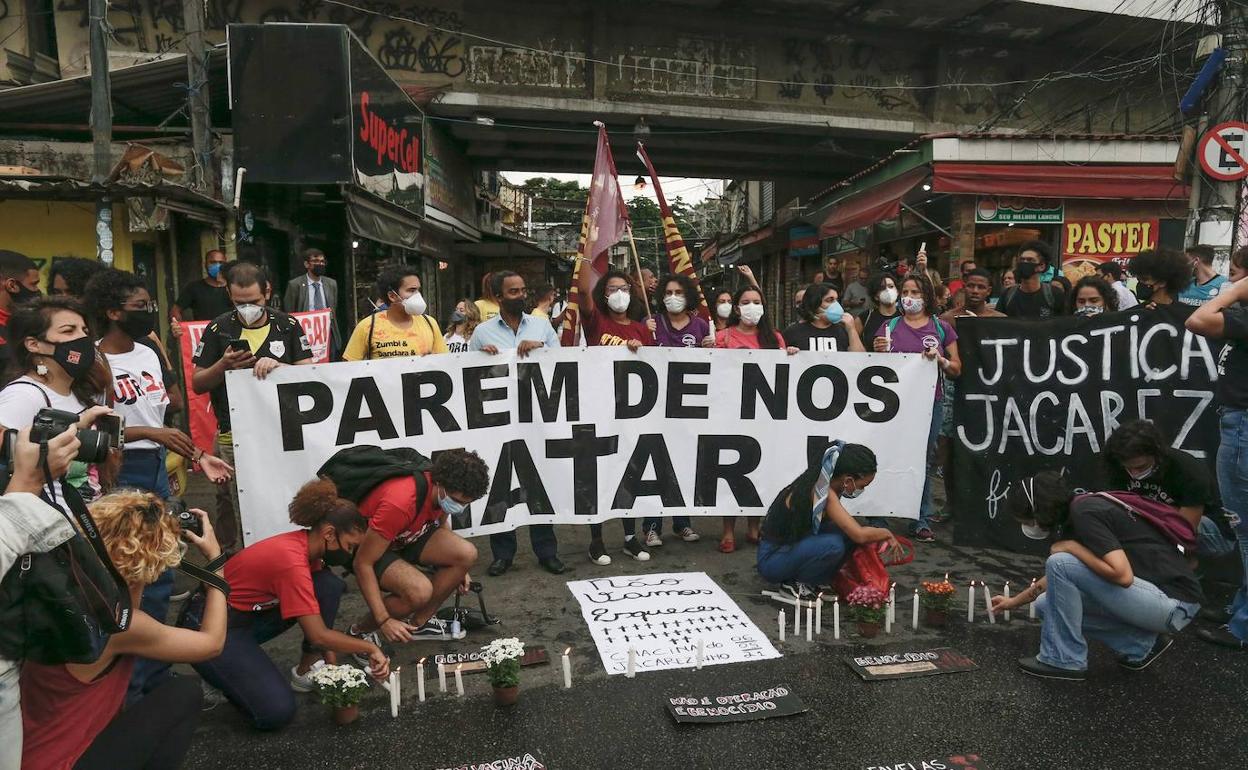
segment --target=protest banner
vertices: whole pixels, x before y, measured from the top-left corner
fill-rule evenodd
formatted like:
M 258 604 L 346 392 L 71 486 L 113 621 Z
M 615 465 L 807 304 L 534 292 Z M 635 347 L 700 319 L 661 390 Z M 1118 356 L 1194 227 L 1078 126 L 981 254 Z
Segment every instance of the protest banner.
M 877 655 L 858 656 L 847 659 L 849 666 L 863 679 L 868 681 L 898 679 L 949 673 L 967 672 L 978 668 L 972 660 L 950 648 L 940 648 L 925 651 L 882 653 Z
M 958 545 L 993 546 L 1045 555 L 1049 544 L 1026 539 L 1006 511 L 1009 495 L 1023 493 L 1018 482 L 1044 470 L 1064 470 L 1075 489 L 1104 489 L 1102 451 L 1106 439 L 1120 423 L 1137 417 L 1155 421 L 1176 447 L 1211 463 L 1220 439 L 1213 402 L 1220 345 L 1186 331 L 1183 323 L 1193 308 L 1175 304 L 1155 309 L 1108 313 L 1088 319 L 1065 317 L 1042 321 L 960 318 L 958 329 L 963 371 L 956 392 L 951 486 Z
M 705 572 L 690 573 L 668 573 L 612 577 L 568 582 L 568 587 L 577 599 L 608 674 L 624 674 L 628 669 L 628 658 L 631 649 L 634 671 L 652 671 L 695 667 L 699 640 L 702 644 L 704 666 L 781 657 L 765 635 L 736 604 Z
M 489 493 L 451 523 L 463 535 L 491 534 L 532 523 L 589 524 L 623 516 L 764 514 L 779 491 L 838 439 L 872 446 L 881 462 L 877 479 L 857 500 L 845 501 L 850 512 L 915 519 L 923 480 L 925 426 L 929 425 L 936 367 L 920 356 L 896 354 L 831 354 L 643 348 L 640 352 L 605 347 L 538 351 L 520 360 L 512 350 L 495 355 L 472 353 L 280 368 L 261 382 L 245 370 L 227 373 L 244 532 L 248 542 L 291 529 L 285 510 L 294 493 L 339 449 L 359 444 L 412 447 L 428 455 L 458 446 L 478 452 L 492 470 Z
M 722 723 L 740 721 L 749 721 L 805 713 L 809 708 L 786 686 L 781 685 L 750 692 L 739 692 L 710 696 L 673 696 L 665 699 L 669 713 L 677 723 Z
M 190 432 L 191 437 L 195 445 L 206 452 L 215 454 L 215 438 L 217 431 L 217 422 L 212 407 L 209 393 L 196 394 L 189 383 L 194 369 L 193 357 L 209 321 L 186 321 L 181 324 L 183 333 L 180 339 L 180 351 Z M 330 312 L 327 308 L 316 311 L 300 312 L 292 314 L 300 323 L 312 346 L 314 361 L 329 363 Z
M 522 754 L 493 760 L 467 762 L 439 768 L 438 770 L 546 770 L 546 766 L 534 752 L 526 752 Z
M 921 758 L 902 761 L 890 761 L 886 763 L 874 763 L 866 766 L 861 770 L 989 770 L 989 766 L 978 753 L 950 754 L 942 753 Z

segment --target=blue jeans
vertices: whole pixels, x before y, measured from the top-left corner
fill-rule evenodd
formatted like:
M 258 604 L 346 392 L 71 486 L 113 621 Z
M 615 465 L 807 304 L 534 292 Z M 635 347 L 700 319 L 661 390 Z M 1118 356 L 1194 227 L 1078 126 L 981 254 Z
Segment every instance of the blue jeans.
M 1241 641 L 1248 640 L 1248 411 L 1222 408 L 1220 420 L 1221 442 L 1217 457 L 1217 475 L 1224 508 L 1231 516 L 1231 521 L 1237 537 L 1245 574 L 1245 583 L 1238 591 L 1229 609 L 1232 616 L 1229 625 L 1230 631 Z
M 171 495 L 165 461 L 166 449 L 124 450 L 117 482 L 118 487 L 134 488 L 153 493 L 163 500 Z M 135 663 L 127 694 L 127 703 L 132 703 L 157 686 L 169 675 L 171 664 L 140 658 Z M 140 609 L 161 623 L 165 622 L 174 585 L 174 575 L 172 570 L 166 570 L 156 581 L 145 588 L 142 595 Z
M 1037 660 L 1048 665 L 1071 670 L 1087 669 L 1088 649 L 1085 636 L 1101 641 L 1127 660 L 1137 661 L 1147 657 L 1161 632 L 1176 633 L 1189 624 L 1199 610 L 1199 605 L 1170 598 L 1154 585 L 1137 577 L 1129 587 L 1124 588 L 1101 578 L 1071 553 L 1060 553 L 1049 556 L 1046 562 L 1047 588 L 1037 602 L 1037 611 L 1042 617 L 1041 644 Z
M 760 542 L 757 552 L 757 569 L 763 578 L 772 583 L 796 581 L 813 586 L 829 584 L 849 552 L 849 545 L 841 532 L 813 534 L 791 544 L 780 544 L 766 538 Z
M 648 532 L 653 531 L 657 534 L 662 534 L 662 517 L 647 517 L 643 519 L 643 531 Z M 687 516 L 672 516 L 672 532 L 677 533 L 686 528 L 691 528 L 691 518 Z
M 934 506 L 932 498 L 932 483 L 930 470 L 926 467 L 933 461 L 936 450 L 943 418 L 944 403 L 941 399 L 934 402 L 932 417 L 927 438 L 925 457 L 925 472 L 923 489 L 918 520 L 911 527 L 911 534 L 925 528 L 930 529 L 931 523 L 931 517 L 934 512 Z
M 262 730 L 278 730 L 292 721 L 297 708 L 287 672 L 276 665 L 260 646 L 296 625 L 296 619 L 282 619 L 279 607 L 246 612 L 230 608 L 227 635 L 222 653 L 215 659 L 194 665 L 195 670 L 206 682 L 222 691 L 228 700 L 238 708 L 253 727 Z M 326 568 L 312 573 L 313 586 L 322 619 L 328 628 L 333 628 L 345 582 Z M 198 628 L 202 603 L 189 608 L 183 625 Z M 307 653 L 316 651 L 304 640 L 302 650 Z
M 1208 516 L 1202 516 L 1196 529 L 1197 546 L 1196 555 L 1202 558 L 1219 558 L 1236 549 L 1238 538 L 1234 537 L 1228 538 L 1216 522 Z
M 533 524 L 528 526 L 530 542 L 534 553 L 539 560 L 545 560 L 557 556 L 557 539 L 552 525 Z M 513 530 L 490 535 L 490 542 L 493 559 L 510 561 L 514 560 L 517 550 L 517 532 Z

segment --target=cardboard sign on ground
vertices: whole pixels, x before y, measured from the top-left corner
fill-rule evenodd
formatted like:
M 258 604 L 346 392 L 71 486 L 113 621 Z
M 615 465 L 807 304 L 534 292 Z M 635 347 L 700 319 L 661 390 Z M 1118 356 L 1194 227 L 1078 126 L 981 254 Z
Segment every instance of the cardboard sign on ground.
M 870 763 L 864 766 L 862 770 L 991 770 L 990 766 L 977 753 L 968 753 L 952 755 L 946 755 L 942 753 L 926 759 L 917 759 L 898 762 L 894 761 Z
M 939 648 L 934 650 L 882 653 L 851 657 L 846 660 L 851 668 L 865 680 L 869 681 L 906 678 L 971 671 L 977 668 L 973 661 L 951 648 Z
M 440 770 L 546 770 L 547 766 L 533 753 L 527 752 L 521 755 L 480 762 L 469 762 L 457 764 L 439 769 Z
M 720 723 L 755 720 L 792 715 L 806 712 L 808 708 L 787 686 L 779 685 L 773 687 L 751 692 L 738 692 L 709 696 L 690 695 L 668 697 L 665 702 L 669 712 L 678 723 Z
M 482 659 L 482 654 L 479 650 L 465 653 L 450 653 L 434 655 L 432 661 L 436 671 L 437 664 L 444 664 L 449 671 L 462 664 L 462 673 L 466 674 L 482 672 L 488 667 Z M 526 667 L 550 662 L 545 647 L 527 648 L 521 659 L 521 666 Z

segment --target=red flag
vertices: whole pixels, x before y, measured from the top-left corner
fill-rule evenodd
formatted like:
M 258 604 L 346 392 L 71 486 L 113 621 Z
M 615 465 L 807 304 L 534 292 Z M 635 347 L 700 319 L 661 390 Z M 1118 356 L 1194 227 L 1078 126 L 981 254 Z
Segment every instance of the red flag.
M 664 232 L 664 242 L 669 261 L 670 273 L 688 276 L 697 288 L 700 301 L 696 311 L 697 315 L 709 322 L 711 318 L 706 300 L 702 293 L 698 277 L 692 265 L 691 257 L 678 230 L 672 211 L 662 191 L 658 176 L 642 144 L 639 140 L 637 156 L 643 161 L 651 178 L 660 209 Z
M 596 284 L 597 278 L 608 271 L 609 249 L 625 237 L 628 223 L 627 212 L 618 185 L 616 171 L 605 126 L 596 121 L 599 130 L 595 163 L 584 215 L 562 334 L 562 345 L 573 345 L 579 323 L 579 306 L 582 301 L 593 301 L 589 298 L 581 298 L 579 288 L 580 270 L 590 270 L 590 285 Z

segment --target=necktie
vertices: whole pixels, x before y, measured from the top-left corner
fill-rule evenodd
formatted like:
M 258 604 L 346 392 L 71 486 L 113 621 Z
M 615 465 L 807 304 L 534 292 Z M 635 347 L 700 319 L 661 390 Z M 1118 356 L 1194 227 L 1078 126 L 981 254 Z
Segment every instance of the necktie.
M 326 307 L 322 292 L 322 286 L 320 281 L 316 281 L 311 283 L 313 290 L 313 298 L 311 304 L 310 310 L 319 310 Z

